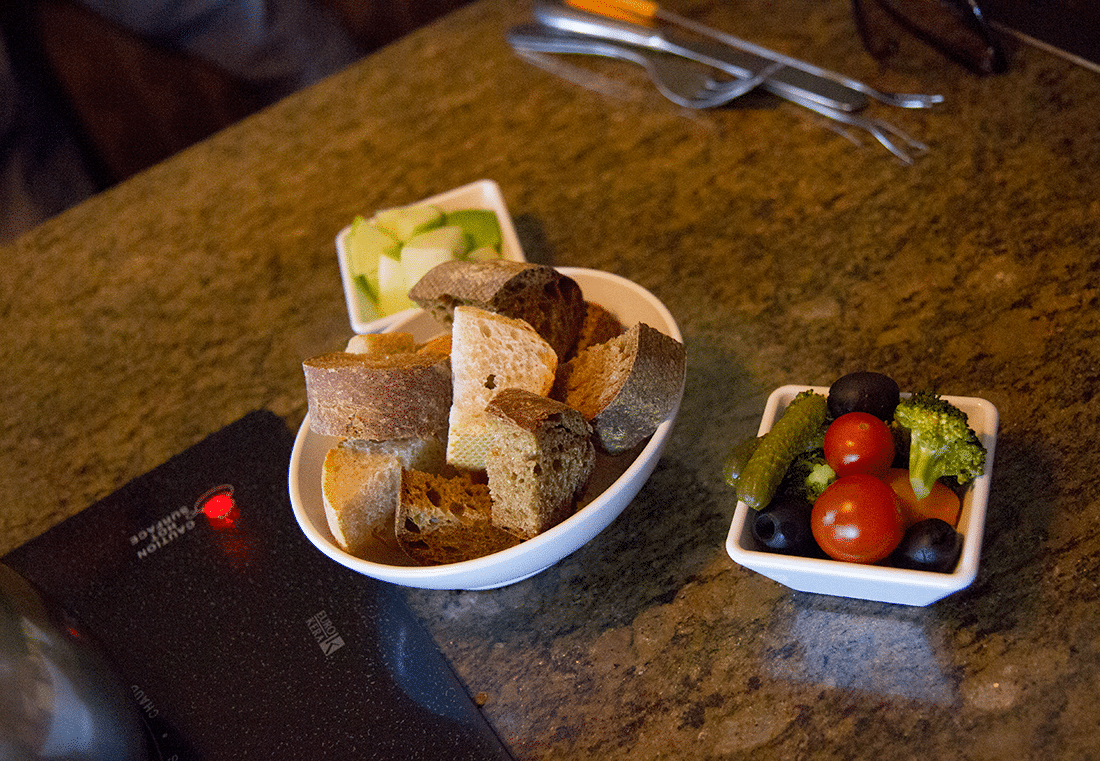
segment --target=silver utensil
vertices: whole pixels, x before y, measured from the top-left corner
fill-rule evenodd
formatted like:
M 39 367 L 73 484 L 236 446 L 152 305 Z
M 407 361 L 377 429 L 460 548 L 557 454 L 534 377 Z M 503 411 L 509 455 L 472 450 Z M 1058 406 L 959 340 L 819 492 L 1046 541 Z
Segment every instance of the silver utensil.
M 927 145 L 913 138 L 892 124 L 878 118 L 849 113 L 826 107 L 812 101 L 800 101 L 790 97 L 791 102 L 797 103 L 833 121 L 862 129 L 868 133 L 900 160 L 909 165 L 915 163 L 910 151 L 916 154 L 926 153 L 929 149 Z
M 533 10 L 536 19 L 545 25 L 571 32 L 680 55 L 723 70 L 742 78 L 762 70 L 772 63 L 783 63 L 783 67 L 763 83 L 764 88 L 782 97 L 792 96 L 802 102 L 811 101 L 839 111 L 860 111 L 868 105 L 868 97 L 899 107 L 922 108 L 944 101 L 941 95 L 905 94 L 884 92 L 858 81 L 787 56 L 679 17 L 677 23 L 699 36 L 693 37 L 678 34 L 668 27 L 649 27 L 585 11 L 557 2 L 536 0 Z
M 508 41 L 517 51 L 536 52 L 591 54 L 633 61 L 645 66 L 651 79 L 668 98 L 685 106 L 688 99 L 694 99 L 692 108 L 704 108 L 728 102 L 744 92 L 728 97 L 715 95 L 711 106 L 699 105 L 708 102 L 707 89 L 727 87 L 734 91 L 749 80 L 734 80 L 728 83 L 716 85 L 706 81 L 712 79 L 692 60 L 639 47 L 555 31 L 533 25 L 520 25 L 509 32 Z M 912 153 L 925 153 L 929 148 L 886 121 L 877 118 L 855 114 L 827 107 L 813 100 L 804 100 L 788 95 L 791 102 L 805 107 L 839 124 L 855 127 L 866 132 L 904 163 L 911 165 L 914 161 Z M 764 70 L 756 78 L 768 75 Z
M 643 66 L 659 91 L 669 100 L 681 106 L 696 109 L 711 108 L 728 103 L 760 85 L 783 65 L 774 63 L 754 75 L 743 78 L 737 77 L 721 81 L 715 79 L 706 66 L 695 65 L 687 59 L 656 51 L 651 51 L 581 35 L 577 35 L 534 24 L 525 24 L 513 28 L 507 35 L 507 41 L 516 51 L 593 55 L 629 61 Z

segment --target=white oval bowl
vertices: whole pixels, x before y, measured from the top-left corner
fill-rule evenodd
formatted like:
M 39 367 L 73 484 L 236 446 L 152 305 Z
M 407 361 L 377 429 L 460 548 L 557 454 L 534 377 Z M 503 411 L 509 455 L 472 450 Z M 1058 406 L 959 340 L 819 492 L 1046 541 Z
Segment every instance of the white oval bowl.
M 289 465 L 289 493 L 296 520 L 309 541 L 335 561 L 355 571 L 377 579 L 409 587 L 449 590 L 489 589 L 509 585 L 539 573 L 586 544 L 612 522 L 636 496 L 656 466 L 671 433 L 683 392 L 682 388 L 671 411 L 636 456 L 600 457 L 591 483 L 599 484 L 610 481 L 610 485 L 591 498 L 571 517 L 551 529 L 514 547 L 472 561 L 434 566 L 418 566 L 379 544 L 364 558 L 351 555 L 337 545 L 327 525 L 321 491 L 321 470 L 327 451 L 339 441 L 334 437 L 318 435 L 310 430 L 308 415 L 298 431 Z M 681 332 L 668 309 L 651 292 L 618 275 L 589 269 L 564 267 L 557 269 L 578 282 L 586 299 L 612 311 L 626 327 L 641 321 L 682 342 Z M 410 332 L 420 342 L 442 333 L 442 326 L 423 310 L 412 310 L 386 329 L 390 332 Z

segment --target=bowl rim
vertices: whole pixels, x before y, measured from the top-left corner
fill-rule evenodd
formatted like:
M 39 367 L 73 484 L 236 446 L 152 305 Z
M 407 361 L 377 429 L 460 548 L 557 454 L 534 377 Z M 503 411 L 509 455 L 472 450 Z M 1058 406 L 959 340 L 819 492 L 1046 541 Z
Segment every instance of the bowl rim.
M 371 577 L 403 585 L 437 589 L 486 589 L 513 583 L 541 572 L 581 547 L 601 532 L 622 512 L 654 470 L 671 433 L 684 393 L 686 378 L 671 410 L 623 472 L 602 492 L 560 524 L 519 545 L 477 559 L 433 566 L 398 566 L 360 558 L 343 551 L 315 526 L 302 501 L 302 459 L 307 445 L 323 437 L 309 430 L 309 415 L 305 416 L 296 435 L 288 470 L 288 486 L 293 512 L 302 532 L 322 552 L 343 565 Z M 682 334 L 670 311 L 656 296 L 635 282 L 614 273 L 580 267 L 556 267 L 562 274 L 583 280 L 608 282 L 637 294 L 664 320 L 664 324 L 654 326 L 682 343 Z M 542 557 L 537 568 L 518 575 L 506 572 L 508 565 L 529 556 Z M 422 317 L 424 310 L 413 310 L 386 328 L 385 332 L 399 331 L 413 320 Z M 638 488 L 624 501 L 619 502 L 622 494 L 636 483 Z M 456 584 L 454 579 L 467 576 L 473 582 Z
M 793 574 L 894 586 L 902 596 L 922 590 L 944 596 L 964 588 L 973 582 L 978 572 L 999 420 L 997 408 L 983 398 L 943 394 L 942 398 L 966 411 L 971 425 L 987 449 L 985 468 L 964 496 L 957 529 L 964 535 L 963 551 L 953 572 L 947 573 L 854 563 L 830 559 L 793 556 L 758 549 L 752 540 L 748 520 L 752 510 L 739 499 L 725 543 L 730 557 L 739 564 L 776 580 L 770 573 Z M 774 390 L 769 396 L 757 435 L 766 433 L 795 394 L 807 390 L 828 394 L 828 386 L 788 384 Z M 837 592 L 836 596 L 894 602 L 900 601 Z M 928 604 L 917 600 L 907 604 Z M 911 396 L 911 392 L 902 392 L 903 397 Z M 786 586 L 794 588 L 791 584 L 781 581 Z

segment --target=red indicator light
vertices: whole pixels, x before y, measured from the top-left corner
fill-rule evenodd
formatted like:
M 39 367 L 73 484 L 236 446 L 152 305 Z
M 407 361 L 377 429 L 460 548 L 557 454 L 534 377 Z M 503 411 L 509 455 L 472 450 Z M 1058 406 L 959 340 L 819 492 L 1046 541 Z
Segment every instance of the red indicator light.
M 196 505 L 205 515 L 211 525 L 217 528 L 226 528 L 234 526 L 239 516 L 239 511 L 232 497 L 232 486 L 224 485 L 210 490 L 199 499 Z

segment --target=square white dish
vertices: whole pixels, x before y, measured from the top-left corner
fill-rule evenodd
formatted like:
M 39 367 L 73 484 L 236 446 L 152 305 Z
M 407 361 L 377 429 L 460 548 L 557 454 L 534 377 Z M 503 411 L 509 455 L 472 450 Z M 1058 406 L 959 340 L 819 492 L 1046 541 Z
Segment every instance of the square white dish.
M 482 179 L 408 205 L 431 204 L 446 212 L 464 209 L 488 209 L 496 213 L 501 229 L 501 252 L 503 258 L 518 261 L 526 261 L 499 186 L 494 180 Z M 351 228 L 349 223 L 334 238 L 351 329 L 357 334 L 381 332 L 398 321 L 407 318 L 414 309 L 374 319 L 374 310 L 356 284 L 350 269 L 344 242 Z
M 311 432 L 308 415 L 300 426 L 289 463 L 288 487 L 296 520 L 309 541 L 336 562 L 365 575 L 399 585 L 429 589 L 464 590 L 488 589 L 508 585 L 539 573 L 586 544 L 612 522 L 635 497 L 654 470 L 670 436 L 683 392 L 682 388 L 670 413 L 641 448 L 617 457 L 600 456 L 583 503 L 574 515 L 547 531 L 514 547 L 475 560 L 436 566 L 417 566 L 401 553 L 377 543 L 364 557 L 353 556 L 339 547 L 331 533 L 326 519 L 321 489 L 322 466 L 328 450 L 338 442 L 337 438 Z M 653 294 L 629 280 L 610 273 L 581 268 L 561 267 L 559 271 L 577 281 L 586 299 L 611 311 L 626 327 L 641 321 L 682 342 L 682 335 L 671 313 Z M 440 334 L 445 328 L 423 309 L 410 310 L 386 331 L 410 332 L 419 343 Z
M 999 419 L 998 410 L 989 402 L 980 398 L 943 395 L 944 399 L 958 407 L 968 415 L 969 423 L 987 450 L 985 470 L 964 495 L 957 530 L 965 537 L 961 557 L 952 573 L 912 570 L 823 559 L 792 556 L 759 549 L 751 530 L 752 509 L 739 500 L 726 541 L 726 549 L 731 558 L 739 564 L 798 591 L 923 607 L 970 585 L 977 577 Z M 797 394 L 808 389 L 827 395 L 828 387 L 787 385 L 776 389 L 769 397 L 758 432 L 760 436 L 768 431 Z

